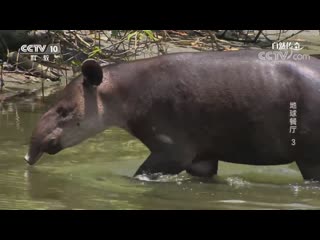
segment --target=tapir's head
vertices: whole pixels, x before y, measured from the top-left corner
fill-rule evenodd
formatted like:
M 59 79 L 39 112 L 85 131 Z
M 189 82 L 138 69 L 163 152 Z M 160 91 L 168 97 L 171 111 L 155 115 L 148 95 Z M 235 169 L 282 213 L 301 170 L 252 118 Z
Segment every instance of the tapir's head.
M 55 154 L 65 148 L 73 146 L 101 131 L 107 127 L 105 112 L 106 107 L 102 101 L 99 93 L 98 88 L 103 86 L 103 70 L 95 60 L 89 59 L 82 63 L 82 75 L 67 85 L 62 94 L 62 98 L 42 116 L 38 122 L 32 134 L 29 150 L 24 159 L 31 165 L 35 163 L 39 160 L 43 153 Z

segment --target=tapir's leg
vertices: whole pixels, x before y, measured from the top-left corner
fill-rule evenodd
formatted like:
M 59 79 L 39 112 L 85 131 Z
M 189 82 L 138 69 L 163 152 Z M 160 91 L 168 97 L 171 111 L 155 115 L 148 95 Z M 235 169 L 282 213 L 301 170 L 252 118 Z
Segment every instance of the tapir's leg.
M 320 161 L 316 161 L 316 160 L 311 161 L 306 159 L 303 159 L 296 162 L 302 175 L 304 179 L 305 180 L 309 180 L 320 181 Z
M 186 172 L 193 176 L 202 177 L 208 178 L 213 176 L 217 174 L 218 166 L 218 160 L 213 158 L 207 157 L 208 158 L 205 157 L 197 156 L 193 161 L 191 165 L 186 169 Z
M 320 154 L 320 149 L 318 146 L 318 140 L 317 136 L 319 136 L 320 132 L 317 127 L 318 127 L 318 120 L 317 123 L 305 123 L 313 130 L 311 135 L 310 132 L 302 138 L 297 140 L 297 144 L 296 147 L 298 147 L 294 152 L 293 158 L 296 162 L 299 169 L 304 179 L 305 180 L 309 180 L 320 181 L 320 162 L 319 158 Z M 313 116 L 305 116 L 310 118 Z
M 173 148 L 171 149 L 167 149 L 163 151 L 159 152 L 152 152 L 142 165 L 138 169 L 134 176 L 145 174 L 152 174 L 156 173 L 169 174 L 178 174 L 186 169 L 186 168 L 191 162 L 193 157 L 192 153 L 187 152 L 182 150 L 180 151 L 177 149 Z

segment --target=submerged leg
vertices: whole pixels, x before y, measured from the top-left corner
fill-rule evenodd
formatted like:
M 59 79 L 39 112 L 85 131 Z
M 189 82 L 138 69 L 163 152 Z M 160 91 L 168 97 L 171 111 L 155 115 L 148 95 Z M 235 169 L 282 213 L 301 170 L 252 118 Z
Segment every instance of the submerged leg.
M 135 176 L 143 174 L 153 174 L 157 173 L 166 174 L 178 174 L 186 169 L 187 166 L 191 163 L 193 156 L 190 152 L 186 151 L 180 151 L 176 149 L 172 149 L 161 152 L 155 152 L 150 154 L 149 156 L 139 168 L 134 175 Z
M 197 157 L 197 158 L 193 160 L 192 164 L 186 169 L 187 173 L 188 173 L 193 176 L 202 177 L 208 178 L 213 176 L 217 174 L 218 166 L 218 161 L 217 159 L 205 158 Z
M 301 173 L 305 181 L 306 180 L 320 181 L 320 162 L 318 161 L 308 161 L 305 159 L 297 161 L 296 162 Z

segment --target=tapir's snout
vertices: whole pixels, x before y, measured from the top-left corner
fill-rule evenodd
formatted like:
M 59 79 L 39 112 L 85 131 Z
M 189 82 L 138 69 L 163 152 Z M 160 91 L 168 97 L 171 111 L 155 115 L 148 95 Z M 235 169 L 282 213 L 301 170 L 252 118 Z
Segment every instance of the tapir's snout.
M 50 141 L 43 143 L 42 147 L 35 143 L 31 143 L 28 153 L 26 154 L 24 158 L 26 162 L 30 165 L 33 165 L 40 159 L 44 152 L 49 154 L 51 155 L 55 154 L 59 152 L 63 149 L 59 142 L 54 139 L 50 140 Z
M 39 151 L 38 153 L 29 153 L 32 151 L 30 151 L 25 155 L 24 159 L 29 165 L 33 165 L 40 159 L 43 154 L 44 153 Z

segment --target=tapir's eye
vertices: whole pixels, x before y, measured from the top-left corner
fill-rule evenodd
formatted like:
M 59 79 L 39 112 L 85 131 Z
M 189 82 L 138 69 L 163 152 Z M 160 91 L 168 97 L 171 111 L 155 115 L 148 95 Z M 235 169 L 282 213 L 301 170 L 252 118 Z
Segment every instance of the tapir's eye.
M 64 118 L 68 115 L 68 113 L 67 109 L 66 109 L 62 107 L 58 107 L 57 112 L 58 114 Z

